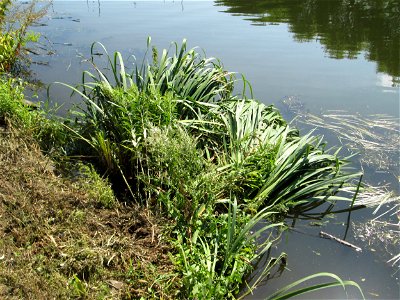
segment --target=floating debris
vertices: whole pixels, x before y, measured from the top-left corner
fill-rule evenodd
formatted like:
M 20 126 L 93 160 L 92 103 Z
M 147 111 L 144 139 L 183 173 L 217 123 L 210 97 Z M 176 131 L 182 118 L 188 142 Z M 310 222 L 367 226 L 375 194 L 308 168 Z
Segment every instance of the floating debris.
M 296 122 L 330 131 L 336 135 L 340 143 L 351 152 L 359 154 L 360 163 L 362 168 L 366 166 L 373 168 L 378 172 L 387 172 L 400 179 L 399 169 L 400 145 L 400 119 L 395 117 L 381 114 L 375 114 L 363 116 L 342 110 L 332 110 L 316 115 L 306 111 L 305 105 L 296 96 L 289 96 L 282 101 L 290 113 L 294 113 Z M 380 253 L 388 263 L 400 270 L 400 196 L 393 191 L 389 191 L 388 185 L 373 186 L 364 183 L 364 187 L 357 197 L 357 204 L 373 208 L 375 217 L 367 222 L 351 222 L 355 238 L 367 243 L 371 251 L 376 252 L 376 248 L 381 250 L 376 253 Z
M 300 114 L 300 112 L 304 112 L 304 103 L 300 101 L 298 97 L 294 96 L 286 96 L 282 101 L 286 106 L 289 111 L 296 114 Z
M 400 247 L 400 196 L 396 196 L 382 189 L 374 188 L 376 194 L 374 198 L 374 191 L 369 188 L 369 191 L 364 193 L 365 195 L 361 194 L 360 202 L 371 207 L 377 207 L 373 213 L 373 215 L 377 215 L 375 218 L 365 223 L 353 222 L 352 227 L 354 232 L 354 236 L 362 241 L 367 242 L 369 246 L 382 249 L 379 253 L 383 253 L 388 256 L 384 259 L 394 267 L 400 268 L 400 255 L 399 251 Z M 387 207 L 383 211 L 383 206 Z
M 63 43 L 55 42 L 52 44 L 67 46 L 71 46 L 74 44 L 66 42 Z
M 383 186 L 377 187 L 369 185 L 364 182 L 364 188 L 362 192 L 358 195 L 357 199 L 357 203 L 364 206 L 369 207 L 375 207 L 374 215 L 380 208 L 380 207 L 384 205 L 400 203 L 400 196 L 396 195 L 393 191 L 389 191 L 387 186 Z
M 361 248 L 346 241 L 336 237 L 332 235 L 322 231 L 320 231 L 320 236 L 324 238 L 333 240 L 341 244 L 349 247 L 354 249 L 355 251 L 360 252 L 363 250 Z
M 57 20 L 72 19 L 72 16 L 55 16 L 51 17 L 51 19 L 56 20 Z
M 32 27 L 44 27 L 48 26 L 48 24 L 42 23 L 35 23 L 30 26 Z
M 336 135 L 340 143 L 352 152 L 360 153 L 360 162 L 362 166 L 372 167 L 380 171 L 388 172 L 397 177 L 399 176 L 399 162 L 400 150 L 398 145 L 400 144 L 400 119 L 395 117 L 381 114 L 376 114 L 365 116 L 360 115 L 341 110 L 330 110 L 320 115 L 316 115 L 306 111 L 303 103 L 296 96 L 289 96 L 282 101 L 291 113 L 296 115 L 295 121 L 318 128 L 322 128 L 330 131 Z
M 30 63 L 43 66 L 49 66 L 49 62 L 47 61 L 33 61 Z

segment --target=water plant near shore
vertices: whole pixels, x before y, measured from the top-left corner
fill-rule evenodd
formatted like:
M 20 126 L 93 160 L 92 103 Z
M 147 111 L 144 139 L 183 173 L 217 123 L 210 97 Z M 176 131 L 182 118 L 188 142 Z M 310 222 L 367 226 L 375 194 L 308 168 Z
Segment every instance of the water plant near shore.
M 245 277 L 252 269 L 254 263 L 272 246 L 273 238 L 257 245 L 257 239 L 274 227 L 282 227 L 283 223 L 275 222 L 289 214 L 302 214 L 329 202 L 328 214 L 337 200 L 351 201 L 352 197 L 342 193 L 354 192 L 356 187 L 352 181 L 361 175 L 346 169 L 347 161 L 338 157 L 338 151 L 326 150 L 321 138 L 311 134 L 301 137 L 296 129 L 290 127 L 275 109 L 245 96 L 245 91 L 240 97 L 233 94 L 234 74 L 225 71 L 219 61 L 203 57 L 192 49 L 187 51 L 185 40 L 180 48 L 175 44 L 175 54 L 164 50 L 160 60 L 154 47 L 152 63 L 144 63 L 129 73 L 119 51 L 111 57 L 100 43 L 93 44 L 92 51 L 99 45 L 105 53 L 112 73 L 110 79 L 95 60 L 95 54 L 90 60 L 95 73 L 85 71 L 83 84 L 71 89 L 82 96 L 83 104 L 75 112 L 75 124 L 68 126 L 75 138 L 72 154 L 90 162 L 108 176 L 118 194 L 153 209 L 175 223 L 171 240 L 177 249 L 173 259 L 183 277 L 180 297 L 212 299 L 211 298 L 236 297 Z M 265 268 L 264 277 L 276 265 L 280 263 L 279 259 L 271 258 Z M 262 224 L 262 220 L 275 220 L 274 224 L 267 222 L 254 232 L 254 226 Z
M 172 297 L 191 298 L 215 298 L 236 297 L 243 285 L 244 276 L 253 269 L 253 263 L 269 250 L 276 238 L 269 235 L 269 229 L 279 228 L 284 224 L 267 222 L 269 217 L 279 214 L 272 207 L 266 206 L 257 213 L 250 209 L 245 202 L 238 203 L 237 195 L 244 193 L 235 191 L 230 195 L 226 191 L 221 193 L 229 182 L 232 186 L 231 177 L 226 177 L 220 168 L 212 163 L 220 159 L 212 159 L 196 147 L 196 140 L 189 135 L 186 127 L 171 127 L 160 128 L 153 126 L 149 130 L 145 140 L 146 158 L 148 172 L 142 174 L 140 180 L 146 183 L 147 190 L 145 194 L 152 197 L 144 199 L 142 204 L 146 205 L 157 213 L 165 216 L 170 220 L 173 231 L 169 238 L 176 252 L 170 250 L 176 270 L 159 278 L 149 274 L 145 276 L 141 273 L 142 268 L 136 266 L 126 273 L 126 280 L 116 281 L 118 286 L 123 285 L 128 294 L 152 297 L 164 295 L 168 286 L 174 286 L 179 292 Z M 4 82 L 0 104 L 3 116 L 12 101 L 14 112 L 23 111 L 22 116 L 32 114 L 36 122 L 30 123 L 30 119 L 18 118 L 19 114 L 8 114 L 8 122 L 19 126 L 24 125 L 29 129 L 24 134 L 36 132 L 37 121 L 45 116 L 31 111 L 19 101 L 22 93 L 16 93 L 17 97 L 8 97 L 8 83 Z M 79 296 L 90 295 L 94 293 L 109 293 L 108 284 L 99 291 L 97 287 L 97 276 L 88 278 L 97 272 L 91 261 L 84 259 L 85 263 L 89 263 L 92 269 L 89 273 L 65 274 L 70 277 L 68 290 L 59 289 L 60 293 Z M 103 188 L 97 188 L 89 194 L 89 198 L 95 192 L 102 193 L 94 205 L 96 209 L 120 208 L 119 204 L 108 201 L 108 192 L 103 193 Z M 285 253 L 278 257 L 269 259 L 260 277 L 259 282 L 271 272 L 274 266 L 285 265 Z M 71 211 L 71 222 L 82 222 L 88 212 L 86 208 Z M 355 283 L 336 281 L 322 285 L 316 285 L 314 289 L 339 285 L 351 285 Z M 151 288 L 146 291 L 138 288 L 138 284 L 143 285 L 144 279 L 154 281 Z M 52 271 L 52 260 L 42 262 L 42 266 Z M 52 286 L 42 291 L 46 295 L 53 295 Z M 71 248 L 71 257 L 81 252 L 76 248 Z M 277 297 L 290 293 L 289 289 L 284 289 Z M 72 260 L 66 263 L 66 269 L 71 267 Z M 90 183 L 84 189 L 99 185 Z M 9 274 L 14 277 L 18 280 L 18 273 Z M 295 293 L 314 290 L 310 288 Z M 96 181 L 102 186 L 96 174 Z M 98 251 L 105 251 L 103 245 Z M 27 211 L 26 216 L 34 217 Z M 261 235 L 264 242 L 259 243 Z M 41 214 L 37 218 L 47 217 Z M 125 206 L 124 211 L 131 209 Z M 215 180 L 217 175 L 221 180 Z M 150 233 L 151 241 L 154 236 Z M 57 238 L 55 243 L 61 242 Z M 111 286 L 115 285 L 111 279 Z M 117 288 L 121 293 L 121 286 Z M 24 262 L 23 256 L 20 262 Z

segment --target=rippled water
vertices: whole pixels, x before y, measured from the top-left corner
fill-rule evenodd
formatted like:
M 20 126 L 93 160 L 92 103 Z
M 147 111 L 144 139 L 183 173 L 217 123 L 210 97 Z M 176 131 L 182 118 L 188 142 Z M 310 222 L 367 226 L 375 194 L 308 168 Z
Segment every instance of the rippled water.
M 287 104 L 289 99 L 299 107 L 304 116 L 320 116 L 328 114 L 333 110 L 367 119 L 376 114 L 385 115 L 394 120 L 399 117 L 399 30 L 399 1 L 367 0 L 328 0 L 324 1 L 306 0 L 233 1 L 121 1 L 55 1 L 42 25 L 34 28 L 43 34 L 43 48 L 38 56 L 33 56 L 33 68 L 40 80 L 46 84 L 57 81 L 75 84 L 80 82 L 82 71 L 90 67 L 83 59 L 88 57 L 92 41 L 101 41 L 110 51 L 119 50 L 127 57 L 132 54 L 140 58 L 145 53 L 147 36 L 151 36 L 154 44 L 160 48 L 169 47 L 171 41 L 181 42 L 184 37 L 188 39 L 189 46 L 198 46 L 206 51 L 206 55 L 218 57 L 228 70 L 242 73 L 252 83 L 255 97 L 262 102 L 278 106 L 286 118 L 292 118 L 294 113 Z M 253 298 L 261 298 L 277 288 L 302 277 L 317 272 L 331 272 L 360 284 L 367 298 L 399 299 L 398 273 L 386 261 L 384 250 L 369 245 L 355 235 L 347 238 L 364 249 L 361 253 L 329 240 L 318 238 L 318 232 L 323 229 L 343 238 L 345 215 L 329 220 L 320 227 L 309 227 L 309 221 L 297 222 L 296 231 L 288 232 L 278 248 L 288 253 L 288 269 L 279 277 L 257 289 Z M 389 170 L 381 170 L 373 165 L 365 166 L 366 180 L 374 185 L 389 184 L 389 189 L 399 194 L 398 177 L 398 158 L 394 157 L 396 165 Z M 50 90 L 51 98 L 60 103 L 65 103 L 65 110 L 74 100 L 69 98 L 69 91 L 55 84 Z M 339 289 L 314 294 L 316 298 L 342 298 L 346 295 Z M 370 210 L 353 212 L 353 222 L 360 223 L 371 218 Z M 337 133 L 322 127 L 318 132 L 323 133 L 330 143 L 338 144 Z M 305 131 L 312 127 L 305 122 L 298 125 Z M 349 297 L 358 297 L 357 291 L 349 290 Z M 50 50 L 54 55 L 46 55 Z

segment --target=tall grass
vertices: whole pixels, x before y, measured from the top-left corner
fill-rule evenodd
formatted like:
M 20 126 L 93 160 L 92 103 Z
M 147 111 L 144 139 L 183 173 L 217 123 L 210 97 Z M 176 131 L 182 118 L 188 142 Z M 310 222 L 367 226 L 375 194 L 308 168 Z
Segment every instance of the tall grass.
M 270 222 L 290 214 L 301 214 L 327 203 L 332 205 L 338 200 L 351 202 L 352 197 L 341 192 L 356 190 L 351 181 L 361 174 L 346 171 L 347 161 L 339 157 L 338 151 L 327 150 L 321 138 L 310 134 L 302 136 L 285 122 L 277 110 L 256 100 L 233 94 L 235 79 L 232 73 L 226 72 L 218 60 L 206 58 L 193 49 L 187 50 L 185 40 L 181 47 L 173 43 L 173 50 L 163 50 L 160 58 L 153 47 L 151 63 L 144 59 L 142 64 L 127 68 L 119 51 L 110 56 L 102 44 L 93 43 L 92 54 L 98 46 L 105 52 L 111 74 L 104 73 L 93 55 L 90 61 L 95 70 L 84 72 L 82 85 L 70 88 L 83 97 L 83 103 L 75 112 L 75 123 L 67 126 L 75 137 L 74 148 L 69 152 L 92 162 L 102 173 L 108 176 L 119 196 L 146 205 L 175 222 L 171 239 L 177 250 L 173 259 L 181 271 L 183 283 L 180 297 L 205 299 L 237 297 L 246 277 L 263 254 L 269 250 L 274 240 L 270 235 L 272 228 L 284 228 L 284 223 Z M 279 260 L 271 258 L 262 273 L 264 277 Z M 259 243 L 260 236 L 265 240 Z
M 3 0 L 0 4 L 0 73 L 11 73 L 21 75 L 22 67 L 21 69 L 23 63 L 29 63 L 29 59 L 27 55 L 28 49 L 26 44 L 33 42 L 37 42 L 40 36 L 39 34 L 28 30 L 29 26 L 30 26 L 43 17 L 46 13 L 49 5 L 46 5 L 41 8 L 37 5 L 39 1 L 35 0 L 25 3 L 18 3 L 18 1 L 10 0 Z
M 252 264 L 260 258 L 272 245 L 273 239 L 265 239 L 264 243 L 255 244 L 256 240 L 264 235 L 268 235 L 268 231 L 272 228 L 282 226 L 282 223 L 270 224 L 261 224 L 273 213 L 265 209 L 252 216 L 243 213 L 234 199 L 228 203 L 229 207 L 227 213 L 216 216 L 209 216 L 196 230 L 190 239 L 178 234 L 177 245 L 180 251 L 177 260 L 183 270 L 183 276 L 185 292 L 190 299 L 200 298 L 204 299 L 221 298 L 234 298 L 240 291 L 243 281 L 243 276 L 249 273 L 253 268 Z M 269 268 L 275 263 L 271 260 L 265 267 Z M 258 225 L 260 229 L 252 231 Z

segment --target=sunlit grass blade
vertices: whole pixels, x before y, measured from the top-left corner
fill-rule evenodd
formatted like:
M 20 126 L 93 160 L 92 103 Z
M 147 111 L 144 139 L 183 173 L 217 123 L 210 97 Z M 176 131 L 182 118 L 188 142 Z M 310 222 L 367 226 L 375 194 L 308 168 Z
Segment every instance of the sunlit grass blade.
M 361 295 L 364 300 L 365 298 L 361 289 L 358 284 L 352 281 L 342 281 L 336 274 L 322 272 L 305 277 L 290 284 L 284 287 L 266 298 L 266 300 L 282 300 L 287 299 L 304 294 L 319 290 L 333 287 L 340 286 L 344 289 L 348 286 L 353 286 L 357 288 Z M 294 291 L 290 291 L 294 288 L 313 279 L 321 278 L 324 277 L 331 277 L 335 281 L 326 283 L 312 285 Z

